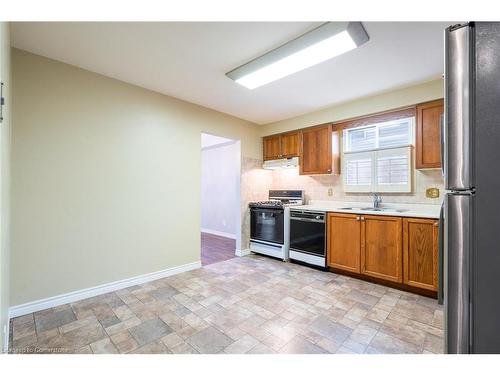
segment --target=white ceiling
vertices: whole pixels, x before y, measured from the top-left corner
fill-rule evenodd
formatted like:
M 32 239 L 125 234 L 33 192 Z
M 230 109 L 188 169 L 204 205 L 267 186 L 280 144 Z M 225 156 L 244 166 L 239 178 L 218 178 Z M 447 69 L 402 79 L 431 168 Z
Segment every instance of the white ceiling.
M 210 23 L 194 22 L 129 23 L 119 22 L 92 23 L 86 22 L 64 23 L 29 23 L 12 23 L 12 44 L 16 47 L 108 76 L 261 124 L 288 118 L 341 102 L 440 77 L 443 71 L 443 29 L 451 23 L 409 22 L 366 22 L 364 25 L 370 37 L 369 42 L 355 50 L 254 90 L 249 90 L 237 84 L 225 76 L 226 72 L 304 33 L 320 24 L 301 22 L 214 22 Z

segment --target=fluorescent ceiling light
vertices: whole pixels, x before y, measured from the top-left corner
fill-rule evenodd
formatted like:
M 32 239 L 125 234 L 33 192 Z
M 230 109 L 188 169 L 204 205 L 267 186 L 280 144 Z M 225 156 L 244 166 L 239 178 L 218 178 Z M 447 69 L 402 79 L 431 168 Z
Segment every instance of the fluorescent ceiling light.
M 312 66 L 354 49 L 366 42 L 369 38 L 360 22 L 336 23 L 330 22 L 322 25 L 298 38 L 293 40 L 278 48 L 269 52 L 250 62 L 241 66 L 226 74 L 230 78 L 249 89 L 253 89 L 274 81 Z
M 236 82 L 250 89 L 253 89 L 302 70 L 311 66 L 315 65 L 353 49 L 357 47 L 353 40 L 346 31 L 340 33 L 331 37 L 293 54 L 236 80 Z

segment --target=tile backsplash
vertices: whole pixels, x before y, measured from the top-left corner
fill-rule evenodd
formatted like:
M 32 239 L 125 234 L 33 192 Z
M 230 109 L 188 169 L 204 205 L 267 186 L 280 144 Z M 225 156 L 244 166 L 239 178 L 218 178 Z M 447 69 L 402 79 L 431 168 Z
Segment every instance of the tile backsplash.
M 247 249 L 249 244 L 250 219 L 248 205 L 251 201 L 268 200 L 268 189 L 296 189 L 305 191 L 306 204 L 309 200 L 323 201 L 349 201 L 372 202 L 372 197 L 366 193 L 344 193 L 343 188 L 342 176 L 323 175 L 313 176 L 301 176 L 298 169 L 290 169 L 266 170 L 262 169 L 262 160 L 243 157 L 241 167 L 241 220 L 242 228 L 240 249 Z M 441 204 L 444 191 L 443 179 L 440 170 L 415 170 L 413 178 L 413 193 L 382 193 L 383 203 L 410 203 Z M 427 198 L 425 192 L 428 187 L 438 188 L 440 192 L 439 198 Z M 327 195 L 330 188 L 333 195 Z
M 343 185 L 342 176 L 323 175 L 313 176 L 300 176 L 298 169 L 280 169 L 272 171 L 272 189 L 297 189 L 304 190 L 306 198 L 306 203 L 310 200 L 317 200 L 326 201 L 330 200 L 343 201 L 352 201 L 371 202 L 372 198 L 370 194 L 366 193 L 346 193 L 343 189 Z M 430 170 L 414 170 L 412 193 L 381 193 L 383 202 L 392 203 L 412 203 L 441 204 L 443 197 L 444 189 L 443 178 L 439 169 L 434 169 Z M 439 198 L 426 198 L 426 189 L 431 187 L 438 188 L 440 192 Z M 334 194 L 328 195 L 329 188 Z

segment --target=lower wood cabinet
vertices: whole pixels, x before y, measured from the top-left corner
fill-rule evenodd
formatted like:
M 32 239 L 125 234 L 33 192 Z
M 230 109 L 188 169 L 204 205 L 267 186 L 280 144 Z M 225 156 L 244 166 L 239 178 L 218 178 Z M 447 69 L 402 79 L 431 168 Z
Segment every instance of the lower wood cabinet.
M 429 219 L 403 218 L 403 250 L 404 284 L 430 290 L 437 291 L 438 285 L 438 220 Z
M 402 266 L 402 218 L 389 216 L 362 215 L 361 220 L 361 273 L 370 276 L 395 282 L 401 283 L 403 279 Z
M 329 213 L 327 228 L 327 265 L 333 269 L 342 270 L 375 278 L 426 290 L 437 291 L 438 269 L 438 220 L 432 219 L 406 218 L 391 216 Z
M 360 257 L 361 235 L 361 226 L 360 215 L 330 213 L 328 216 L 328 230 L 327 234 L 328 248 L 328 266 L 335 268 L 358 273 L 360 272 Z

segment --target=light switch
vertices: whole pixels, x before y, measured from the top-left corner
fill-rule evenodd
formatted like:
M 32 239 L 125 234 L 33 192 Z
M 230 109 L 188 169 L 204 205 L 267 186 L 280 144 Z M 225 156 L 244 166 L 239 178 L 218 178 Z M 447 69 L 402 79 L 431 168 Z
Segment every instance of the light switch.
M 328 194 L 328 196 L 333 196 L 333 189 L 331 188 L 329 188 L 327 192 Z

